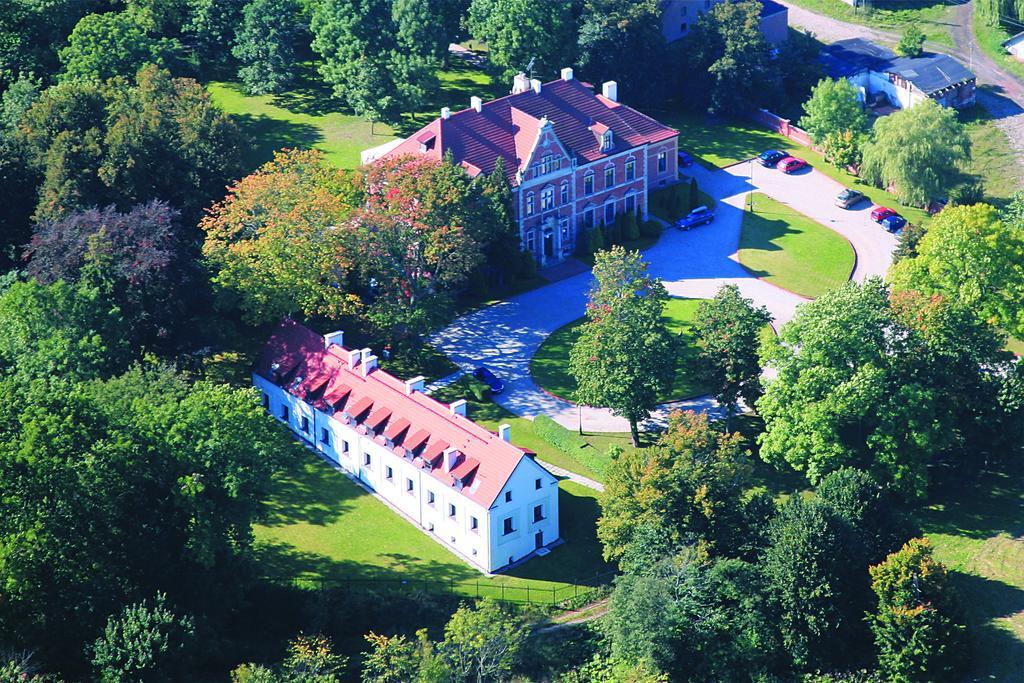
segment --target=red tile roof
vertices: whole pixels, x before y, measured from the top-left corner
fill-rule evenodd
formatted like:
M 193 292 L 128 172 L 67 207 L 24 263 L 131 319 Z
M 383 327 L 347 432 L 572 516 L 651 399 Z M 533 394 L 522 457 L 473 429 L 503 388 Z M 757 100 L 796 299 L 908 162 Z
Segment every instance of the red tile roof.
M 479 112 L 472 108 L 452 113 L 448 119 L 438 118 L 390 151 L 386 157 L 409 155 L 424 156 L 438 160 L 450 149 L 456 163 L 461 163 L 471 173 L 490 173 L 500 156 L 511 183 L 517 183 L 515 173 L 525 164 L 537 138 L 542 118 L 546 117 L 552 124 L 554 133 L 570 154 L 576 156 L 579 163 L 586 163 L 639 146 L 669 139 L 678 135 L 677 131 L 632 108 L 594 93 L 588 84 L 573 79 L 552 81 L 543 85 L 539 94 L 532 89 L 484 103 Z M 613 148 L 601 151 L 599 136 L 605 129 L 613 132 Z M 436 136 L 431 145 L 425 142 Z
M 321 398 L 310 399 L 314 406 L 330 414 L 332 407 L 339 413 L 344 412 L 356 419 L 369 411 L 369 415 L 359 426 L 360 430 L 372 429 L 380 443 L 385 437 L 393 442 L 392 449 L 401 457 L 412 458 L 412 452 L 425 443 L 421 457 L 413 461 L 430 467 L 429 474 L 444 485 L 461 489 L 462 494 L 487 509 L 493 503 L 522 459 L 527 453 L 461 415 L 451 415 L 448 407 L 418 391 L 408 396 L 404 382 L 379 369 L 374 370 L 364 377 L 360 366 L 349 368 L 347 349 L 334 344 L 325 349 L 324 338 L 294 321 L 286 320 L 273 333 L 256 364 L 255 373 L 305 401 L 304 387 L 307 377 L 321 385 L 323 375 L 329 376 Z M 452 472 L 444 472 L 443 452 L 451 446 L 461 454 Z

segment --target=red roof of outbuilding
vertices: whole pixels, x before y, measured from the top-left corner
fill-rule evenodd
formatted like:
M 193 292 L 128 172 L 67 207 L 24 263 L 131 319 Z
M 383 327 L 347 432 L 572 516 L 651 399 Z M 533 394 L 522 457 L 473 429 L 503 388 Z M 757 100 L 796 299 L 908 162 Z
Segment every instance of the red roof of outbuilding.
M 455 486 L 456 480 L 461 480 L 463 495 L 486 508 L 493 503 L 527 452 L 509 443 L 463 416 L 450 414 L 449 407 L 418 391 L 407 394 L 404 382 L 379 369 L 374 369 L 364 377 L 361 366 L 349 367 L 346 349 L 335 344 L 325 349 L 324 338 L 294 321 L 286 320 L 273 333 L 256 364 L 255 373 L 305 401 L 303 382 L 295 383 L 297 377 L 310 377 L 320 386 L 324 375 L 329 376 L 322 399 L 311 399 L 316 408 L 330 412 L 331 404 L 340 402 L 336 408 L 356 418 L 372 408 L 369 416 L 360 426 L 392 440 L 397 454 L 403 456 L 424 442 L 423 459 L 434 462 L 429 475 L 447 486 Z M 447 448 L 455 448 L 462 456 L 451 473 L 445 471 L 442 455 Z
M 588 84 L 572 79 L 544 83 L 539 94 L 532 89 L 484 103 L 479 112 L 471 108 L 452 113 L 447 119 L 438 118 L 398 145 L 385 156 L 394 157 L 406 155 L 425 156 L 441 161 L 446 151 L 451 150 L 455 162 L 463 164 L 471 173 L 491 173 L 499 157 L 503 159 L 505 171 L 513 185 L 517 182 L 516 173 L 526 163 L 540 131 L 542 117 L 552 124 L 554 133 L 570 154 L 576 156 L 580 163 L 586 163 L 639 146 L 669 139 L 678 135 L 677 131 L 632 108 L 594 93 Z M 613 132 L 613 148 L 601 151 L 599 136 L 605 129 Z M 425 143 L 432 136 L 436 137 L 432 144 Z

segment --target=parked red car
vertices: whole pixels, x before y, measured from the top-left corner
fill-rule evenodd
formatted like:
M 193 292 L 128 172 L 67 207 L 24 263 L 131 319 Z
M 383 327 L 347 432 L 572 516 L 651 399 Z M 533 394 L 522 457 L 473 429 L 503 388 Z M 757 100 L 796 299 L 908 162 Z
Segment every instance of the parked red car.
M 795 157 L 787 156 L 777 163 L 776 168 L 785 173 L 789 174 L 808 166 L 806 161 Z
M 898 212 L 886 207 L 878 206 L 872 210 L 870 217 L 874 222 L 879 223 L 886 218 L 890 216 L 898 215 Z

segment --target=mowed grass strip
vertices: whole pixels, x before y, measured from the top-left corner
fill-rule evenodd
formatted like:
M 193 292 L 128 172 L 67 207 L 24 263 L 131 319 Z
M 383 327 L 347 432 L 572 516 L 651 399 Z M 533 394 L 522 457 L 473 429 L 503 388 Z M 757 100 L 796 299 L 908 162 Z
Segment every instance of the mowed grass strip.
M 660 398 L 661 402 L 691 398 L 709 393 L 710 389 L 694 377 L 693 368 L 698 351 L 692 329 L 692 323 L 701 299 L 673 299 L 667 302 L 663 315 L 671 332 L 680 335 L 681 339 L 677 361 L 676 377 L 668 391 Z M 577 383 L 569 371 L 569 352 L 579 335 L 579 327 L 585 322 L 585 318 L 581 318 L 556 330 L 543 342 L 531 361 L 530 368 L 534 380 L 539 386 L 553 394 L 570 401 L 574 400 Z
M 379 588 L 413 586 L 424 581 L 433 590 L 451 589 L 466 595 L 498 595 L 504 585 L 509 598 L 524 598 L 526 588 L 542 591 L 532 595 L 536 600 L 574 583 L 589 585 L 612 568 L 603 561 L 595 527 L 599 512 L 597 492 L 569 481 L 562 481 L 559 488 L 560 534 L 565 543 L 545 557 L 537 557 L 507 573 L 488 577 L 480 573 L 312 453 L 298 448 L 293 465 L 276 477 L 273 490 L 265 504 L 265 519 L 254 527 L 258 560 L 265 575 L 282 581 L 375 582 Z M 569 597 L 560 591 L 559 598 Z
M 740 241 L 739 262 L 756 276 L 778 286 L 807 297 L 816 297 L 828 290 L 840 286 L 850 278 L 855 262 L 855 255 L 852 247 L 845 238 L 793 209 L 762 194 L 755 193 L 753 199 L 753 211 L 745 211 Z

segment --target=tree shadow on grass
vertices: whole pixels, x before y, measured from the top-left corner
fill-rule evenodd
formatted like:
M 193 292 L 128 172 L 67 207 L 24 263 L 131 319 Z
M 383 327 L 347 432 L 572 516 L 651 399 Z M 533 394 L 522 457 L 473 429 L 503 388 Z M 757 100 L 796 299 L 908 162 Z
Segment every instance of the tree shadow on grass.
M 931 504 L 918 513 L 919 522 L 926 533 L 941 533 L 976 539 L 985 539 L 1004 534 L 1014 538 L 1024 537 L 1024 489 L 1020 473 L 1010 472 L 984 472 L 966 481 L 963 475 L 952 476 L 938 481 L 931 487 L 930 494 Z
M 261 524 L 270 527 L 301 523 L 323 526 L 331 524 L 351 509 L 354 500 L 366 494 L 341 473 L 319 460 L 313 461 L 314 456 L 304 449 L 298 448 L 295 457 L 302 460 L 275 478 L 273 495 L 264 504 Z
M 997 680 L 1002 681 L 1017 680 L 1024 668 L 1024 642 L 1012 632 L 994 622 L 999 619 L 1024 613 L 1024 590 L 999 581 L 959 572 L 951 572 L 951 578 L 966 609 L 969 627 L 968 631 L 973 648 L 973 664 L 970 680 Z
M 306 62 L 299 65 L 295 78 L 285 91 L 274 95 L 273 104 L 294 113 L 315 116 L 323 116 L 334 112 L 351 113 L 342 100 L 335 97 L 331 86 L 322 79 L 314 63 Z
M 781 252 L 785 250 L 778 242 L 781 238 L 800 232 L 793 229 L 786 220 L 779 218 L 774 218 L 772 212 L 756 212 L 744 214 L 739 248 L 741 251 L 746 249 L 764 252 Z M 742 265 L 755 277 L 763 278 L 773 276 L 773 272 L 753 267 L 748 263 L 749 259 L 741 259 Z
M 272 160 L 275 152 L 283 148 L 310 148 L 324 139 L 321 132 L 316 126 L 277 119 L 266 115 L 236 114 L 231 116 L 247 138 L 252 141 L 252 146 L 245 155 L 250 169 Z

